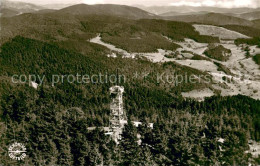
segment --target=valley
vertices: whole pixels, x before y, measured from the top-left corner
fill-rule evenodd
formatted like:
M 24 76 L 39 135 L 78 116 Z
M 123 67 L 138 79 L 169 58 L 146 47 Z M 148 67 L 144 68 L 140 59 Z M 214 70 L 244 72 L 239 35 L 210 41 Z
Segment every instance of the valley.
M 218 37 L 222 39 L 229 39 L 230 42 L 223 41 L 222 46 L 230 50 L 231 50 L 231 56 L 228 61 L 224 62 L 209 58 L 209 60 L 192 60 L 193 54 L 196 54 L 206 58 L 204 51 L 208 48 L 208 44 L 204 43 L 198 43 L 190 39 L 185 39 L 185 42 L 174 42 L 178 45 L 183 47 L 174 51 L 158 49 L 158 53 L 130 53 L 124 50 L 117 48 L 113 45 L 103 42 L 99 34 L 96 38 L 91 39 L 90 42 L 102 45 L 114 52 L 114 57 L 116 57 L 116 54 L 120 54 L 127 58 L 145 57 L 154 63 L 175 62 L 179 64 L 199 70 L 203 72 L 208 72 L 213 78 L 212 85 L 215 91 L 220 91 L 220 94 L 224 96 L 237 95 L 239 94 L 244 95 L 251 97 L 255 99 L 260 99 L 260 91 L 257 89 L 260 85 L 260 73 L 259 66 L 254 62 L 252 58 L 246 58 L 245 56 L 246 52 L 243 50 L 242 46 L 236 46 L 234 43 L 234 39 L 241 38 L 248 38 L 248 37 L 239 33 L 229 30 L 223 31 L 224 28 L 215 27 L 211 27 L 206 25 L 194 25 L 199 32 L 203 35 L 210 35 L 208 32 L 211 32 L 211 35 Z M 205 97 L 212 96 L 212 92 L 208 89 L 201 89 L 204 93 L 200 93 L 192 91 L 188 93 L 184 93 L 183 97 L 189 97 L 201 100 Z M 226 68 L 231 72 L 227 74 L 223 71 L 219 70 L 219 68 L 214 62 L 222 64 Z M 260 52 L 260 49 L 255 46 L 251 46 L 250 48 L 252 56 L 253 56 Z M 181 61 L 179 57 L 173 58 L 167 58 L 167 55 L 177 53 L 182 56 Z M 189 57 L 184 51 L 191 52 Z M 210 28 L 210 30 L 205 30 L 205 28 Z M 196 94 L 195 98 L 192 92 Z M 168 39 L 172 42 L 174 41 Z
M 4 4 L 4 10 L 1 10 L 0 63 L 0 165 L 8 166 L 41 165 L 51 166 L 141 165 L 155 166 L 164 165 L 259 165 L 260 117 L 260 36 L 258 8 L 233 8 L 178 6 L 135 7 L 118 4 L 61 4 L 37 5 L 13 2 Z M 26 148 L 26 159 L 17 161 L 10 158 L 8 148 L 15 142 L 22 142 Z M 34 76 L 34 80 L 19 80 L 27 76 Z M 98 81 L 100 78 L 104 80 L 106 76 L 114 81 Z M 77 76 L 86 76 L 85 81 Z

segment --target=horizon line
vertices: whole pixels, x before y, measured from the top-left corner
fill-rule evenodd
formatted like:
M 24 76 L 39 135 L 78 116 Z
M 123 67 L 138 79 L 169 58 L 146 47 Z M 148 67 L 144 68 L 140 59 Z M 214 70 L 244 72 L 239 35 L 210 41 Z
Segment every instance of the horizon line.
M 235 9 L 244 8 L 255 9 L 260 8 L 260 7 L 255 6 L 253 7 L 246 6 L 242 7 L 233 7 L 215 6 L 203 5 L 199 6 L 187 5 L 174 5 L 170 4 L 166 5 L 153 5 L 135 4 L 129 4 L 111 3 L 93 3 L 95 4 L 81 2 L 69 3 L 70 2 L 66 3 L 39 3 L 29 2 L 22 0 L 23 1 L 17 0 L 6 0 L 1 2 L 1 3 L 8 2 L 26 3 L 35 5 L 39 6 L 56 5 L 72 5 L 70 6 L 82 4 L 89 5 L 120 5 L 136 7 L 148 7 L 146 8 L 153 7 L 184 7 L 201 8 L 214 8 L 231 9 Z

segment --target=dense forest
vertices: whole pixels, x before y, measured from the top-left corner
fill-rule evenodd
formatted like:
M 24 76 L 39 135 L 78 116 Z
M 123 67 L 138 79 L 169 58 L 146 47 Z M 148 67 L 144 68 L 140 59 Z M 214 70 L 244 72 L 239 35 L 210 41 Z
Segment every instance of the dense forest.
M 106 57 L 111 51 L 100 45 L 89 42 L 91 38 L 96 37 L 99 32 L 104 41 L 131 52 L 154 52 L 159 48 L 175 51 L 180 46 L 168 40 L 180 41 L 189 38 L 201 43 L 218 43 L 220 38 L 200 35 L 191 24 L 179 22 L 153 19 L 132 20 L 118 17 L 93 15 L 89 16 L 62 14 L 36 14 L 28 13 L 9 18 L 1 18 L 0 55 L 0 165 L 8 166 L 19 165 L 74 166 L 97 165 L 147 165 L 237 165 L 260 164 L 260 158 L 255 158 L 249 153 L 244 153 L 249 149 L 248 140 L 260 141 L 260 101 L 242 95 L 222 97 L 213 87 L 215 82 L 205 80 L 208 73 L 172 62 L 160 63 L 153 63 L 144 58 L 131 59 L 122 57 L 112 58 Z M 118 145 L 108 136 L 104 134 L 103 127 L 109 126 L 110 102 L 109 88 L 116 83 L 106 82 L 84 83 L 64 81 L 52 84 L 52 75 L 91 75 L 100 73 L 111 75 L 120 74 L 125 76 L 123 81 L 117 83 L 125 88 L 124 98 L 124 107 L 128 120 L 122 135 L 122 139 Z M 217 95 L 200 102 L 182 97 L 181 93 L 203 88 L 211 89 Z M 27 157 L 21 161 L 16 161 L 9 158 L 8 153 L 8 148 L 14 141 L 24 143 L 27 150 Z M 204 76 L 194 82 L 184 81 L 180 83 L 172 82 L 157 82 L 157 76 L 162 73 L 186 76 Z M 229 57 L 222 57 L 222 51 L 229 53 L 231 51 L 219 46 L 207 50 L 206 55 L 212 58 L 225 61 Z M 30 81 L 25 80 L 21 83 L 15 83 L 11 80 L 13 75 L 37 75 L 35 82 L 40 84 L 37 89 L 33 88 Z M 250 44 L 259 44 L 259 38 L 253 35 L 251 39 L 237 39 L 236 44 L 246 43 Z M 244 27 L 229 26 L 228 28 L 250 34 L 251 32 Z M 218 69 L 230 75 L 229 70 L 219 63 L 215 62 Z M 210 60 L 209 58 L 194 54 L 192 60 Z M 139 121 L 143 124 L 136 127 L 129 121 Z M 259 56 L 252 57 L 259 65 Z M 87 130 L 88 127 L 97 127 L 94 131 Z M 148 127 L 148 123 L 154 123 L 153 128 Z M 42 76 L 46 77 L 40 85 Z M 257 33 L 257 29 L 250 29 Z
M 163 49 L 174 50 L 180 46 L 171 42 L 164 37 L 166 36 L 175 41 L 182 41 L 186 38 L 190 38 L 198 42 L 205 43 L 212 43 L 219 42 L 219 39 L 216 37 L 200 35 L 191 24 L 180 22 L 151 19 L 133 20 L 116 17 L 106 16 L 95 16 L 67 15 L 45 14 L 47 15 L 39 14 L 32 14 L 28 13 L 15 17 L 2 19 L 2 34 L 0 37 L 0 43 L 3 43 L 18 35 L 30 38 L 48 41 L 65 41 L 68 39 L 77 41 L 81 40 L 82 42 L 97 36 L 97 33 L 101 33 L 102 38 L 105 42 L 110 43 L 129 52 L 156 52 L 159 48 Z
M 230 30 L 232 30 L 248 36 L 251 37 L 259 37 L 260 35 L 260 29 L 258 28 L 251 27 L 247 26 L 235 25 L 226 25 L 222 27 L 229 29 Z
M 260 54 L 258 54 L 254 56 L 253 59 L 259 66 L 260 64 Z
M 221 61 L 227 61 L 231 55 L 231 50 L 227 49 L 221 45 L 216 46 L 212 44 L 213 45 L 209 45 L 207 50 L 203 53 L 210 58 L 211 58 Z
M 236 39 L 235 42 L 236 45 L 242 44 L 253 45 L 258 45 L 256 46 L 260 47 L 260 38 L 258 37 L 252 37 L 254 38 L 244 39 Z
M 72 44 L 69 48 L 66 42 L 47 43 L 18 36 L 2 46 L 0 56 L 0 66 L 1 78 L 0 85 L 1 103 L 0 107 L 1 119 L 1 164 L 6 165 L 146 165 L 212 165 L 216 164 L 227 165 L 247 165 L 247 163 L 259 163 L 259 159 L 253 159 L 251 155 L 244 152 L 249 149 L 247 141 L 251 139 L 259 141 L 260 115 L 260 102 L 245 96 L 222 97 L 218 96 L 209 98 L 202 102 L 184 99 L 179 95 L 181 91 L 190 90 L 194 88 L 212 86 L 208 84 L 194 84 L 184 83 L 179 85 L 157 84 L 155 80 L 155 72 L 174 70 L 179 73 L 204 74 L 198 71 L 172 63 L 154 64 L 144 59 L 136 60 L 121 58 L 107 58 L 104 54 L 108 51 L 100 46 L 86 42 L 87 49 L 80 50 Z M 103 127 L 109 125 L 109 107 L 110 99 L 108 90 L 111 84 L 71 84 L 66 82 L 51 86 L 50 80 L 51 74 L 65 74 L 105 72 L 114 73 L 118 69 L 129 78 L 133 72 L 149 71 L 150 75 L 146 78 L 133 78 L 120 84 L 125 87 L 124 106 L 129 121 L 136 120 L 143 122 L 142 126 L 135 128 L 130 121 L 125 128 L 119 146 L 108 136 L 104 135 Z M 46 82 L 36 90 L 27 84 L 13 84 L 9 78 L 14 74 L 33 74 L 46 75 Z M 8 156 L 8 147 L 13 141 L 22 142 L 26 145 L 28 157 L 22 161 L 11 160 Z M 99 127 L 92 132 L 85 129 L 93 126 Z M 138 139 L 137 134 L 141 134 L 141 145 L 137 143 Z M 154 123 L 154 129 L 147 127 L 147 123 Z M 218 142 L 220 138 L 225 139 L 224 143 Z

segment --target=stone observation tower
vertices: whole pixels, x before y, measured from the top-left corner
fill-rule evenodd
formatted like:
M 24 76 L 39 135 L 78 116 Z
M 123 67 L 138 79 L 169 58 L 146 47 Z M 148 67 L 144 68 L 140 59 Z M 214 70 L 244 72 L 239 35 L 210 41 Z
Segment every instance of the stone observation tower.
M 110 134 L 115 141 L 116 142 L 118 143 L 121 138 L 121 136 L 124 126 L 127 122 L 126 119 L 126 115 L 123 108 L 123 97 L 124 87 L 120 86 L 114 86 L 110 88 L 110 93 L 112 101 L 111 100 L 110 109 L 110 113 L 109 128 Z

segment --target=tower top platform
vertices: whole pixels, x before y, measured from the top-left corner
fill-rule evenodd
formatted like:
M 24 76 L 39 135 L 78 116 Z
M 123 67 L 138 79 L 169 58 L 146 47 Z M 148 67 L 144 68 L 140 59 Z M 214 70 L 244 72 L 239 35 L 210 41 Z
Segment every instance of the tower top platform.
M 124 87 L 122 86 L 112 86 L 114 87 L 110 87 L 110 89 L 109 89 L 111 94 L 114 93 L 123 93 L 124 91 Z

